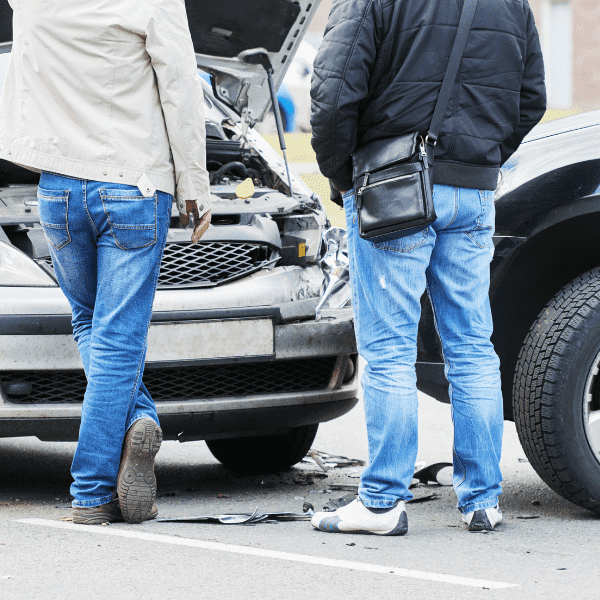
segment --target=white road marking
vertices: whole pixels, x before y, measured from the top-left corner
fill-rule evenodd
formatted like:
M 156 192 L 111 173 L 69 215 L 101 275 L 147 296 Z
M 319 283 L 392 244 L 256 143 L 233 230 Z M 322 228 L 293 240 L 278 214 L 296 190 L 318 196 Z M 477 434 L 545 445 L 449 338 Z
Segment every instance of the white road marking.
M 17 520 L 16 522 L 33 525 L 37 525 L 76 532 L 81 532 L 141 540 L 208 550 L 276 559 L 292 562 L 346 569 L 375 573 L 388 574 L 415 579 L 475 587 L 494 589 L 502 589 L 521 586 L 515 584 L 492 581 L 392 567 L 306 555 L 200 540 L 173 536 L 99 526 L 77 525 L 71 523 L 34 518 Z

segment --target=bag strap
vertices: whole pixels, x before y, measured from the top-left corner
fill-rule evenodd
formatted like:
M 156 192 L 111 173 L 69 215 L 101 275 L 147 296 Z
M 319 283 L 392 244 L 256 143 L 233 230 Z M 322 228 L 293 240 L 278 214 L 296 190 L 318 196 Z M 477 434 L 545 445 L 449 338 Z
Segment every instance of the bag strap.
M 478 0 L 464 0 L 461 16 L 456 36 L 438 98 L 434 111 L 430 127 L 427 136 L 427 140 L 432 146 L 437 142 L 438 136 L 455 81 L 469 33 L 473 22 Z

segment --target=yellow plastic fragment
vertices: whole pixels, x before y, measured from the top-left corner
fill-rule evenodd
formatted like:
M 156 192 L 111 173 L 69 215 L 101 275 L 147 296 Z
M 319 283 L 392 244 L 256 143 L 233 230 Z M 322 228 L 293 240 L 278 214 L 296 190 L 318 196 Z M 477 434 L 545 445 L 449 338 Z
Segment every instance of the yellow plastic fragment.
M 298 246 L 298 257 L 305 257 L 306 255 L 306 247 L 305 243 L 299 243 Z
M 236 188 L 236 196 L 241 199 L 244 199 L 252 197 L 255 191 L 255 187 L 253 183 L 251 178 L 247 178 L 239 184 Z

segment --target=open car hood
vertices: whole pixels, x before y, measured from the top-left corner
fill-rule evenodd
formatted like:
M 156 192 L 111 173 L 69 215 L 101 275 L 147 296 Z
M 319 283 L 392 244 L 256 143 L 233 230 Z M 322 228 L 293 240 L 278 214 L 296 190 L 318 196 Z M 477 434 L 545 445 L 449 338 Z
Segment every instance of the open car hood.
M 276 89 L 280 85 L 310 22 L 321 0 L 221 0 L 215 1 L 185 0 L 189 24 L 199 68 L 208 72 L 213 76 L 214 94 L 241 115 L 245 114 L 250 125 L 262 120 L 271 103 L 266 75 L 263 66 L 245 64 L 236 57 L 242 52 L 260 47 L 268 51 L 273 69 L 273 78 Z M 12 12 L 7 0 L 0 0 L 0 42 L 12 42 Z
M 208 72 L 213 76 L 213 88 L 216 96 L 253 124 L 263 119 L 271 103 L 266 73 L 262 66 L 246 64 L 238 58 L 239 54 L 250 49 L 261 48 L 267 50 L 273 69 L 273 78 L 276 89 L 280 85 L 310 22 L 321 0 L 221 0 L 217 2 L 202 2 L 198 0 L 186 0 L 186 8 L 199 68 Z

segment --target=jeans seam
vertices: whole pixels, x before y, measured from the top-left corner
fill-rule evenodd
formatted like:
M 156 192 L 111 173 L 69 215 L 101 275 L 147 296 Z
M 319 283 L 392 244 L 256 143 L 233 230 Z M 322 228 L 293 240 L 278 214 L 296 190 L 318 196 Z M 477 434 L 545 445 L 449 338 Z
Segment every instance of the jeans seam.
M 131 410 L 132 404 L 135 398 L 135 391 L 138 386 L 138 382 L 141 376 L 140 372 L 142 363 L 146 352 L 147 352 L 147 346 L 148 332 L 152 316 L 152 310 L 150 310 L 146 326 L 146 332 L 144 340 L 143 349 L 138 363 L 136 375 L 132 389 L 130 399 L 128 405 L 128 412 Z M 157 261 L 157 266 L 155 269 L 154 282 L 152 300 L 154 301 L 160 270 L 160 268 L 164 251 L 164 243 Z M 170 222 L 167 218 L 165 236 L 165 242 L 166 240 L 166 236 Z M 158 202 L 155 202 L 155 218 L 157 213 L 157 206 Z M 156 244 L 157 233 L 155 227 L 155 242 Z M 172 200 L 169 206 L 169 211 L 172 205 Z
M 66 190 L 65 193 L 64 200 L 66 205 L 65 210 L 65 226 L 50 223 L 46 223 L 40 219 L 40 223 L 43 230 L 44 227 L 56 230 L 66 230 L 66 239 L 59 245 L 54 244 L 46 234 L 46 239 L 49 245 L 53 247 L 56 250 L 60 250 L 68 245 L 72 241 L 70 235 L 68 219 L 68 212 L 69 204 L 70 190 Z M 49 198 L 48 196 L 44 196 L 38 193 L 38 205 L 39 203 L 39 198 Z M 62 200 L 63 198 L 56 197 L 56 200 Z
M 156 424 L 160 426 L 160 424 L 156 423 L 155 419 L 151 416 L 150 415 L 142 414 L 134 419 L 129 423 L 128 423 L 126 428 L 126 432 L 128 432 L 131 427 L 138 421 L 145 418 L 148 418 L 154 421 L 155 421 Z
M 481 510 L 487 508 L 494 508 L 499 506 L 499 501 L 497 497 L 495 500 L 485 501 L 487 502 L 474 503 L 468 504 L 462 507 L 458 507 L 461 513 L 466 514 L 473 512 L 477 510 Z
M 80 178 L 79 178 L 49 171 L 42 171 L 42 174 L 47 174 L 61 178 L 67 178 L 72 180 L 81 181 L 87 181 Z
M 491 246 L 479 244 L 475 238 L 472 234 L 472 232 L 466 232 L 467 237 L 469 237 L 475 244 L 479 249 L 486 249 L 491 248 Z M 485 231 L 485 229 L 475 229 L 481 231 Z
M 112 494 L 104 496 L 94 500 L 89 500 L 81 502 L 73 501 L 72 506 L 78 508 L 94 508 L 98 506 L 101 506 L 110 502 L 114 499 L 115 495 L 113 492 Z
M 446 229 L 452 225 L 456 219 L 458 214 L 459 208 L 459 192 L 457 188 L 455 188 L 454 191 L 454 212 L 451 220 L 447 225 L 442 228 L 440 228 L 440 232 Z
M 408 248 L 404 249 L 397 249 L 387 245 L 388 242 L 382 242 L 373 244 L 376 249 L 389 252 L 394 252 L 400 254 L 405 254 L 409 253 L 418 248 L 424 245 L 427 241 L 429 228 L 427 227 L 424 231 L 421 241 L 417 242 L 413 245 Z
M 99 235 L 96 226 L 89 212 L 87 201 L 87 182 L 83 180 L 82 185 L 83 205 L 87 216 L 98 239 Z
M 428 284 L 427 285 L 427 291 L 430 299 L 434 321 L 434 326 L 439 336 L 442 348 L 442 356 L 447 367 L 446 376 L 451 367 L 450 361 L 447 357 L 444 351 L 444 342 L 438 324 L 438 319 L 435 305 Z M 466 480 L 466 470 L 463 462 L 460 458 L 453 443 L 452 451 L 461 467 L 463 475 L 461 481 L 454 486 L 456 489 L 462 485 Z M 449 395 L 451 407 L 451 415 L 453 427 L 453 439 L 455 436 L 455 425 L 453 413 L 454 407 L 452 399 L 452 385 L 448 380 Z M 447 296 L 446 291 L 442 283 L 436 280 L 432 273 L 430 275 L 431 279 L 436 281 L 443 293 Z
M 378 508 L 387 509 L 392 508 L 399 502 L 407 502 L 410 500 L 396 495 L 382 494 L 391 499 L 379 500 L 366 500 L 361 494 L 359 489 L 359 497 L 360 501 L 365 507 L 372 508 Z M 410 497 L 412 499 L 412 493 Z

